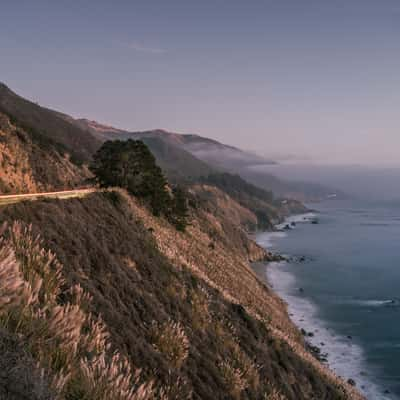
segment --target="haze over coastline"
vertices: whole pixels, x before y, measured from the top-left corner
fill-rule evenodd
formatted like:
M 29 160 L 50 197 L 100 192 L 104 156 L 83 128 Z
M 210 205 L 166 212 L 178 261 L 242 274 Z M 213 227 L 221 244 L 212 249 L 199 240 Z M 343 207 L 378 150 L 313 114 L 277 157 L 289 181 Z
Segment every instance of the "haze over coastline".
M 367 0 L 318 2 L 311 0 L 301 1 L 207 1 L 197 2 L 177 1 L 122 2 L 117 5 L 104 0 L 84 4 L 40 0 L 33 2 L 18 1 L 2 3 L 2 23 L 0 27 L 1 69 L 3 81 L 19 93 L 44 105 L 63 110 L 77 117 L 88 117 L 128 130 L 142 130 L 160 127 L 175 132 L 196 133 L 269 156 L 290 154 L 323 162 L 375 164 L 380 163 L 398 163 L 399 134 L 398 105 L 400 101 L 400 7 L 396 0 L 371 1 Z
M 229 0 L 133 0 L 37 1 L 17 0 L 1 4 L 0 54 L 0 400 L 260 400 L 400 400 L 400 254 L 398 240 L 400 233 L 400 0 Z

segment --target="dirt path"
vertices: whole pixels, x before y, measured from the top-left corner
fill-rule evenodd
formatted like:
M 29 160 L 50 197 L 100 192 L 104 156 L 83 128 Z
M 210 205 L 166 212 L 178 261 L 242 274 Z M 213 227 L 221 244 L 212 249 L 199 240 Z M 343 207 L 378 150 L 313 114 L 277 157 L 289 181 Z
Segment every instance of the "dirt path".
M 88 188 L 84 189 L 80 189 L 61 191 L 51 192 L 37 193 L 6 195 L 0 195 L 0 205 L 13 204 L 25 200 L 37 200 L 41 198 L 54 198 L 65 199 L 77 197 L 83 197 L 95 191 L 95 188 Z

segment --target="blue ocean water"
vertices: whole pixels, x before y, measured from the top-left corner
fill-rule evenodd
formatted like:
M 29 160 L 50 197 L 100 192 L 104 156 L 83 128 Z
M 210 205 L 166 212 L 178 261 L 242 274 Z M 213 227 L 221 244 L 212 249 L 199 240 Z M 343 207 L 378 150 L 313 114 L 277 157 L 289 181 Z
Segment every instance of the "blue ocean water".
M 258 242 L 265 247 L 298 260 L 285 263 L 273 263 L 267 267 L 267 276 L 274 288 L 288 303 L 291 316 L 298 326 L 314 334 L 308 339 L 315 345 L 319 346 L 323 353 L 328 353 L 328 365 L 345 379 L 352 378 L 369 399 L 400 399 L 400 204 L 364 204 L 357 202 L 336 200 L 313 205 L 317 210 L 318 224 L 311 224 L 309 218 L 301 216 L 294 218 L 297 222 L 294 229 L 283 232 L 263 233 L 257 236 Z M 306 260 L 299 263 L 298 258 L 303 256 Z

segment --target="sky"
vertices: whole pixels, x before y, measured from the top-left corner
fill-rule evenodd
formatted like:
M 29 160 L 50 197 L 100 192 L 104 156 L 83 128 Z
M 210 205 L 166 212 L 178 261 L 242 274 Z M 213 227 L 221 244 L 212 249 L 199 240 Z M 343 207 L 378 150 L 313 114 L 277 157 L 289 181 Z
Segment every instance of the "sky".
M 28 1 L 14 0 L 1 3 L 0 44 L 0 80 L 22 96 L 77 117 L 84 117 L 130 130 L 164 129 L 181 133 L 195 133 L 281 160 L 355 164 L 399 164 L 400 132 L 399 112 L 400 100 L 400 2 L 396 0 L 275 0 L 164 0 L 122 1 L 86 0 Z

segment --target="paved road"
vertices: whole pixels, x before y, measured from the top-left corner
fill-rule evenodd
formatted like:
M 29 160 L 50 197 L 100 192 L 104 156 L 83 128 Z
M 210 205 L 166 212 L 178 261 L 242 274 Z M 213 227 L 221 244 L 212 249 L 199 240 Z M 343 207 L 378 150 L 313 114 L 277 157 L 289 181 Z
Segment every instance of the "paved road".
M 65 199 L 77 197 L 83 197 L 90 193 L 94 192 L 97 189 L 91 188 L 81 189 L 61 191 L 52 192 L 36 193 L 25 194 L 9 195 L 0 195 L 0 205 L 13 204 L 25 200 L 36 200 L 42 198 L 54 198 Z

